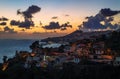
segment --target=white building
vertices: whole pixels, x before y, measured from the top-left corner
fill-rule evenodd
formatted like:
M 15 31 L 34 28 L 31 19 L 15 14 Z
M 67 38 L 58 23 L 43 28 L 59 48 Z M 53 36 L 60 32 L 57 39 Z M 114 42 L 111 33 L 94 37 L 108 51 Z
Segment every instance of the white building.
M 52 44 L 48 44 L 41 46 L 44 48 L 58 48 L 63 44 L 55 43 L 50 43 Z

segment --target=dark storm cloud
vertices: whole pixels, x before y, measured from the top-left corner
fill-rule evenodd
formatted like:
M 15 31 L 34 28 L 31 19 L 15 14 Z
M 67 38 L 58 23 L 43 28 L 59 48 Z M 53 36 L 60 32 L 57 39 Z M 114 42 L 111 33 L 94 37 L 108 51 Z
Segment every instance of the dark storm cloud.
M 83 27 L 89 29 L 100 29 L 98 28 L 104 29 L 105 28 L 100 22 L 105 20 L 105 17 L 100 14 L 98 14 L 95 16 L 86 17 L 86 19 L 89 21 L 83 22 Z
M 29 26 L 34 26 L 34 22 L 32 21 L 22 21 L 22 22 L 14 20 L 11 20 L 10 25 L 13 26 L 17 26 L 21 28 L 24 28 L 29 29 L 31 27 Z
M 23 15 L 24 19 L 24 21 L 23 22 L 19 22 L 13 21 L 13 24 L 11 23 L 13 25 L 16 24 L 14 25 L 19 24 L 18 26 L 20 27 L 29 29 L 31 27 L 29 26 L 34 26 L 34 21 L 32 21 L 33 15 L 34 14 L 40 11 L 41 9 L 41 8 L 35 5 L 31 5 L 33 6 L 29 6 L 29 7 L 26 11 L 22 11 L 21 13 L 20 8 L 17 12 L 18 16 L 19 14 Z
M 8 18 L 4 17 L 2 17 L 1 16 L 0 21 L 8 21 Z
M 72 28 L 72 25 L 69 24 L 69 22 L 65 23 L 61 25 L 60 26 L 59 22 L 50 22 L 50 24 L 43 27 L 44 29 L 49 30 L 59 29 L 64 30 L 62 29 L 67 30 L 67 28 L 70 28 L 68 27 Z
M 54 16 L 50 19 L 58 19 L 58 16 Z
M 43 28 L 48 30 L 59 29 L 61 28 L 59 22 L 50 22 L 50 24 L 43 27 Z
M 72 24 L 71 26 L 69 22 L 66 23 L 62 24 L 61 27 L 65 27 L 65 28 L 69 27 L 72 28 Z
M 19 23 L 19 27 L 23 28 L 30 29 L 30 26 L 34 26 L 34 22 L 32 21 L 26 21 L 24 22 L 25 21 Z
M 61 27 L 61 31 L 67 30 L 67 28 L 72 28 L 72 24 L 71 26 L 69 22 L 66 23 L 62 24 Z
M 7 26 L 5 27 L 3 32 L 6 33 L 17 33 L 17 32 L 13 30 L 15 29 L 12 29 Z
M 101 15 L 102 14 L 105 16 L 113 16 L 119 13 L 120 13 L 120 11 L 114 11 L 109 8 L 104 8 L 106 9 L 101 9 L 100 13 L 101 11 Z
M 1 22 L 0 25 L 4 25 L 3 26 L 7 24 L 6 22 Z
M 15 26 L 19 25 L 20 23 L 20 21 L 12 20 L 10 21 L 10 25 Z
M 17 11 L 17 14 L 22 14 L 23 15 L 25 19 L 31 19 L 33 16 L 32 15 L 40 11 L 41 9 L 41 8 L 35 5 L 31 5 L 33 6 L 29 6 L 29 8 L 25 11 L 21 12 L 20 9 Z
M 79 25 L 80 28 L 91 29 L 105 29 L 109 28 L 112 29 L 116 29 L 118 26 L 118 24 L 111 24 L 111 22 L 115 19 L 113 17 L 109 16 L 109 17 L 104 16 L 103 13 L 102 15 L 100 10 L 100 13 L 99 13 L 94 16 L 86 17 L 87 21 L 85 21 L 82 23 L 82 27 L 80 26 Z M 107 11 L 108 13 L 108 15 L 107 14 L 107 12 L 105 15 L 107 15 L 107 16 L 110 15 L 112 15 L 110 14 L 109 13 L 109 11 Z M 104 22 L 104 24 L 101 24 L 101 22 Z M 111 12 L 113 14 L 115 14 L 113 11 L 113 13 Z M 105 10 L 106 10 L 106 9 L 105 8 Z

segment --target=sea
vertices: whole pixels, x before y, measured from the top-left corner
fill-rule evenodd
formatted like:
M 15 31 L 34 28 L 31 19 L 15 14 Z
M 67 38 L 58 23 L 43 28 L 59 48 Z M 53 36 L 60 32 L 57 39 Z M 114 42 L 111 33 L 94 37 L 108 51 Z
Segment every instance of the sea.
M 0 39 L 0 64 L 2 61 L 3 56 L 7 56 L 8 58 L 12 58 L 15 54 L 16 51 L 29 51 L 29 52 L 32 50 L 28 47 L 35 41 L 37 40 L 29 39 Z

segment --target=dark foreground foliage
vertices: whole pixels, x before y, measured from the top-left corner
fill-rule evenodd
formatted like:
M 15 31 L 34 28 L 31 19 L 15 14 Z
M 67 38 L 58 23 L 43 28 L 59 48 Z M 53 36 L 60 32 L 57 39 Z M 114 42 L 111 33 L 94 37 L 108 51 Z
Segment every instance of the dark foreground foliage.
M 26 69 L 23 67 L 19 65 L 14 65 L 14 66 L 9 68 L 5 71 L 0 70 L 0 79 L 120 79 L 120 67 L 115 67 L 108 65 L 85 65 L 70 63 L 65 64 L 63 65 L 63 69 L 58 69 L 52 68 L 54 69 L 43 68 L 31 67 L 33 68 Z

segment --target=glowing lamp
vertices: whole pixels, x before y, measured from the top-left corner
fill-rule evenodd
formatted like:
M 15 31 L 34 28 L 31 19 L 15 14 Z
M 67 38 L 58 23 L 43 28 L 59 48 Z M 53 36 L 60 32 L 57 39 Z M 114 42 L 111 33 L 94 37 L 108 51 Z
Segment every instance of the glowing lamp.
M 31 56 L 34 57 L 35 55 L 35 53 L 31 53 Z

